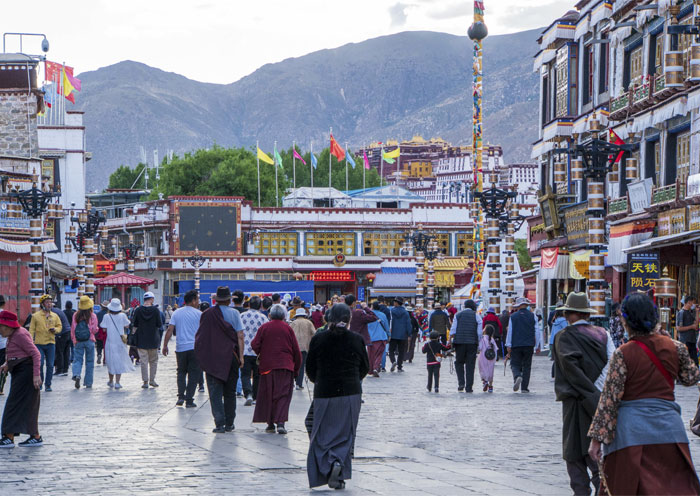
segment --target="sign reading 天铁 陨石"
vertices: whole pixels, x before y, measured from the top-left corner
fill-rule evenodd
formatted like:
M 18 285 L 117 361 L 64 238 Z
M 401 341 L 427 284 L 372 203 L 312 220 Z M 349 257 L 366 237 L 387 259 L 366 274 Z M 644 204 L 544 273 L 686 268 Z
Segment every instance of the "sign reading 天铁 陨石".
M 649 178 L 628 184 L 628 193 L 631 213 L 635 214 L 643 211 L 651 205 L 651 201 L 653 182 L 654 181 L 650 178 Z
M 589 228 L 589 217 L 586 213 L 588 209 L 588 202 L 584 202 L 564 210 L 564 214 L 568 244 L 570 246 L 578 246 L 588 244 Z
M 647 291 L 653 288 L 656 280 L 660 278 L 659 259 L 658 254 L 654 253 L 637 253 L 628 255 L 627 286 L 627 294 L 637 291 Z

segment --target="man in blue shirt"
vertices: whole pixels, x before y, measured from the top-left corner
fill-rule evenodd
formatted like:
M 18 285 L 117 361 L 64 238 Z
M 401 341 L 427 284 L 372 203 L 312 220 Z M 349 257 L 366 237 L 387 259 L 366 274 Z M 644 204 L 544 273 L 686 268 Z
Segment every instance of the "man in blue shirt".
M 529 309 L 531 303 L 528 298 L 518 297 L 515 303 L 516 311 L 511 315 L 508 327 L 508 332 L 506 342 L 508 352 L 508 356 L 511 360 L 511 368 L 514 380 L 513 391 L 518 391 L 522 387 L 522 393 L 529 393 L 529 386 L 532 358 L 536 341 L 535 326 L 535 317 Z

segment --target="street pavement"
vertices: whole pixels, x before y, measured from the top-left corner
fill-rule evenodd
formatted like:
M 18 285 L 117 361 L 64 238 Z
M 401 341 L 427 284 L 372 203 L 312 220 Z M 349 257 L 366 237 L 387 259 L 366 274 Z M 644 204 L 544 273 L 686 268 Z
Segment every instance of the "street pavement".
M 45 441 L 43 447 L 0 450 L 0 494 L 84 494 L 119 495 L 148 493 L 169 494 L 231 494 L 260 495 L 309 493 L 305 468 L 308 439 L 303 422 L 310 403 L 309 389 L 294 392 L 286 436 L 264 433 L 265 425 L 251 424 L 253 407 L 245 407 L 239 399 L 235 432 L 215 435 L 206 393 L 196 393 L 197 409 L 176 408 L 175 356 L 160 357 L 157 379 L 161 387 L 142 391 L 139 371 L 122 376 L 123 391 L 108 389 L 106 367 L 97 365 L 93 390 L 75 390 L 69 376 L 54 378 L 53 392 L 41 394 L 40 429 Z M 364 381 L 364 403 L 359 422 L 352 481 L 347 481 L 347 494 L 453 495 L 570 494 L 565 466 L 561 458 L 561 407 L 554 400 L 551 363 L 546 356 L 535 357 L 529 395 L 512 392 L 510 370 L 504 375 L 503 361 L 497 362 L 494 394 L 482 393 L 478 376 L 474 394 L 458 393 L 456 376 L 450 372 L 450 361 L 443 362 L 440 394 L 426 392 L 425 356 L 417 354 L 414 364 L 406 364 L 404 373 L 387 373 Z M 696 388 L 679 388 L 677 395 L 685 421 L 693 416 L 698 396 Z M 694 461 L 700 460 L 700 439 L 689 433 Z M 312 493 L 329 492 L 329 488 L 318 488 Z M 4 406 L 5 397 L 0 397 L 0 409 Z

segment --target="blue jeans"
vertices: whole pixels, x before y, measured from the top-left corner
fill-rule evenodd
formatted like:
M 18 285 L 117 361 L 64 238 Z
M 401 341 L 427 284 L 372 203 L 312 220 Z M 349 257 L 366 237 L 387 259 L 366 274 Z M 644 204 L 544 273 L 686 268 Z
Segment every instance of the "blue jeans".
M 387 344 L 385 346 L 382 357 L 381 364 L 381 368 L 384 369 L 385 369 L 387 355 L 389 347 L 389 343 L 387 340 Z
M 80 377 L 83 363 L 83 356 L 85 356 L 85 369 L 84 386 L 92 386 L 93 382 L 93 377 L 95 354 L 95 343 L 90 340 L 87 341 L 77 342 L 74 347 L 74 358 L 72 372 L 73 377 Z
M 42 345 L 36 345 L 40 353 L 41 357 L 40 373 L 42 381 L 44 381 L 46 387 L 51 387 L 54 368 L 55 356 L 55 344 L 46 344 Z M 45 368 L 47 372 L 43 372 Z

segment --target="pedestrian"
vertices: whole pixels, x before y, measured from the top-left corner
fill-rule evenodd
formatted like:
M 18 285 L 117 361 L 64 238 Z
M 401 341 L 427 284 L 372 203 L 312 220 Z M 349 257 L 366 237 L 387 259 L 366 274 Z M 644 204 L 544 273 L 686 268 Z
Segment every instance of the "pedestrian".
M 327 331 L 317 333 L 311 341 L 306 366 L 306 372 L 310 381 L 314 383 L 313 418 L 307 462 L 307 473 L 310 487 L 317 487 L 326 484 L 333 489 L 341 489 L 345 487 L 345 481 L 352 478 L 352 459 L 361 404 L 362 388 L 362 381 L 369 371 L 369 361 L 364 341 L 358 334 L 349 331 L 348 326 L 351 319 L 351 310 L 346 304 L 338 303 L 331 308 L 328 317 L 329 327 Z
M 131 321 L 134 329 L 134 342 L 137 349 L 141 369 L 142 385 L 142 389 L 148 389 L 149 385 L 154 388 L 159 387 L 155 380 L 157 370 L 158 358 L 158 350 L 160 347 L 161 333 L 160 333 L 163 323 L 160 310 L 154 304 L 154 295 L 151 291 L 144 293 L 143 300 L 143 304 L 134 310 Z
M 231 302 L 231 289 L 226 286 L 219 286 L 214 297 L 216 305 L 202 313 L 199 328 L 195 337 L 195 353 L 199 366 L 206 374 L 207 386 L 212 413 L 215 423 L 214 433 L 232 432 L 235 428 L 236 404 L 236 386 L 239 375 L 239 369 L 243 366 L 244 334 L 240 314 L 229 306 Z
M 249 306 L 249 310 L 240 316 L 244 329 L 244 345 L 245 349 L 243 358 L 244 362 L 241 372 L 242 391 L 245 398 L 245 406 L 250 406 L 255 404 L 259 386 L 259 370 L 257 362 L 257 354 L 252 350 L 251 344 L 261 326 L 269 321 L 268 317 L 260 311 L 263 302 L 258 296 L 254 296 L 250 299 Z M 267 299 L 271 302 L 271 298 Z
M 52 391 L 51 387 L 54 368 L 55 354 L 55 336 L 61 332 L 62 326 L 60 319 L 57 314 L 52 311 L 53 305 L 53 300 L 50 295 L 44 294 L 40 299 L 40 309 L 31 316 L 29 332 L 33 340 L 41 355 L 41 376 L 42 382 L 45 381 L 45 390 L 48 392 Z
M 676 381 L 685 386 L 695 386 L 700 378 L 700 374 L 684 345 L 658 333 L 658 314 L 653 302 L 646 294 L 634 293 L 624 299 L 621 307 L 622 323 L 631 340 L 615 350 L 610 361 L 609 370 L 588 434 L 591 439 L 589 454 L 595 463 L 601 460 L 601 447 L 604 454 L 602 491 L 611 494 L 700 494 L 700 486 L 691 456 L 686 430 L 679 405 L 675 402 L 674 389 Z
M 245 299 L 245 295 L 243 291 L 239 290 L 235 290 L 232 294 L 232 298 L 233 308 L 238 311 L 241 315 L 247 311 L 247 310 L 243 305 Z
M 440 302 L 435 302 L 433 306 L 434 311 L 429 315 L 429 333 L 433 330 L 437 331 L 440 337 L 441 342 L 446 345 L 447 343 L 447 333 L 451 326 L 451 322 L 448 314 L 443 310 Z
M 478 366 L 483 388 L 483 392 L 493 393 L 493 384 L 495 363 L 497 359 L 497 345 L 494 337 L 497 331 L 494 323 L 488 323 L 484 328 L 479 344 L 478 353 L 479 351 L 478 362 Z
M 0 334 L 0 365 L 5 364 L 6 353 L 7 339 Z M 0 395 L 4 395 L 4 388 L 7 376 L 7 372 L 0 372 Z M 5 302 L 4 296 L 0 294 L 0 312 L 4 310 Z
M 55 368 L 54 375 L 57 376 L 61 375 L 62 376 L 67 375 L 68 369 L 70 365 L 70 354 L 72 341 L 70 335 L 71 323 L 64 312 L 61 309 L 53 307 L 52 311 L 57 314 L 61 322 L 61 332 L 56 335 L 55 362 Z M 0 312 L 4 307 L 4 301 L 0 306 Z
M 529 309 L 531 304 L 530 300 L 524 297 L 518 297 L 514 305 L 515 309 L 509 320 L 506 342 L 508 353 L 508 357 L 511 361 L 511 368 L 514 382 L 513 389 L 516 392 L 522 388 L 522 393 L 529 393 L 529 384 L 532 360 L 536 340 L 535 333 L 535 317 Z
M 298 309 L 302 308 L 302 300 L 299 296 L 295 296 L 291 301 L 291 307 L 292 307 L 289 311 L 288 319 L 292 322 L 294 318 Z
M 270 311 L 270 321 L 261 326 L 251 344 L 252 349 L 260 358 L 259 366 L 260 382 L 253 419 L 253 423 L 267 423 L 265 432 L 274 434 L 276 425 L 278 434 L 287 434 L 285 424 L 288 419 L 288 412 L 292 397 L 294 379 L 299 373 L 301 366 L 301 355 L 298 343 L 293 330 L 285 321 L 287 314 L 286 310 L 280 305 L 273 305 Z
M 505 348 L 507 339 L 508 329 L 509 324 L 510 320 L 510 312 L 505 307 L 498 317 L 501 324 L 501 344 L 500 351 L 503 357 L 507 356 L 507 352 Z
M 431 393 L 434 380 L 435 393 L 439 393 L 439 383 L 441 363 L 445 352 L 449 350 L 450 348 L 444 345 L 439 339 L 439 335 L 437 331 L 431 331 L 429 338 L 430 340 L 423 345 L 422 351 L 426 356 L 426 361 L 428 376 L 427 390 Z
M 542 314 L 540 309 L 537 309 L 535 313 L 535 353 L 539 353 L 542 349 L 543 344 L 543 323 L 544 325 Z
M 81 385 L 81 376 L 83 361 L 85 362 L 85 375 L 83 383 L 85 388 L 92 389 L 94 370 L 96 335 L 98 331 L 98 322 L 97 317 L 94 313 L 94 302 L 88 296 L 84 295 L 79 298 L 78 311 L 74 314 L 71 329 L 71 339 L 74 345 L 74 360 L 72 368 L 72 379 L 75 383 L 75 388 L 79 389 Z
M 323 326 L 323 315 L 322 308 L 319 304 L 315 304 L 311 315 L 311 319 L 315 329 L 317 329 Z
M 428 312 L 424 309 L 424 305 L 421 303 L 417 303 L 415 308 L 414 315 L 418 323 L 422 339 L 425 340 L 426 339 L 429 327 L 428 318 L 429 317 Z
M 172 316 L 174 312 L 175 311 L 171 305 L 167 305 L 164 313 L 165 317 L 165 323 L 166 329 L 170 324 L 170 323 Z
M 390 311 L 391 318 L 390 321 L 390 332 L 389 355 L 391 363 L 391 372 L 393 372 L 398 368 L 398 372 L 403 372 L 403 364 L 407 343 L 412 330 L 412 326 L 409 314 L 403 306 L 403 298 L 399 297 L 394 299 L 394 305 Z
M 625 334 L 621 319 L 621 307 L 620 303 L 616 302 L 612 306 L 610 320 L 610 328 L 609 332 L 612 339 L 614 343 L 617 349 L 625 343 Z
M 200 369 L 200 374 L 198 382 L 198 392 L 205 392 L 204 381 L 204 373 L 201 369 L 201 366 Z M 207 310 L 207 309 L 211 307 L 210 303 L 206 302 L 201 302 L 199 308 L 201 312 L 203 312 Z
M 698 366 L 698 360 L 697 342 L 698 338 L 698 310 L 696 306 L 696 298 L 693 296 L 688 296 L 685 301 L 683 307 L 678 312 L 676 316 L 676 329 L 678 333 L 678 340 L 683 343 L 687 347 L 690 358 Z
M 105 300 L 100 303 L 100 309 L 97 313 L 96 316 L 98 320 L 98 324 L 99 328 L 96 337 L 95 346 L 97 357 L 97 364 L 102 364 L 102 357 L 107 336 L 104 329 L 101 325 L 103 317 L 109 313 L 108 306 L 110 302 Z
M 299 390 L 304 389 L 303 384 L 305 372 L 305 364 L 308 352 L 308 346 L 316 331 L 313 323 L 307 318 L 305 308 L 298 308 L 290 325 L 294 332 L 301 354 L 301 364 L 296 379 L 296 389 Z
M 73 317 L 76 311 L 73 308 L 73 302 L 69 300 L 65 304 L 64 309 L 64 313 L 69 324 L 72 323 Z M 74 355 L 74 347 L 72 342 L 69 338 L 69 356 L 68 363 L 64 367 L 65 369 L 64 374 L 67 375 L 68 369 L 73 361 Z
M 555 376 L 555 370 L 556 366 L 554 362 L 554 358 L 555 338 L 558 333 L 568 326 L 568 323 L 561 310 L 556 310 L 554 314 L 554 318 L 553 322 L 551 326 L 551 334 L 549 340 L 550 357 L 552 361 L 551 377 L 554 378 Z
M 368 349 L 370 372 L 376 378 L 380 377 L 379 373 L 381 368 L 381 362 L 390 334 L 390 325 L 385 315 L 380 309 L 380 304 L 377 300 L 372 303 L 372 311 L 377 316 L 377 320 L 368 324 L 368 330 L 370 337 L 370 345 Z
M 388 306 L 386 304 L 385 297 L 381 295 L 376 299 L 379 303 L 380 308 L 380 311 L 384 313 L 388 321 L 390 321 L 391 317 L 390 316 L 390 310 Z
M 406 357 L 408 363 L 412 363 L 414 357 L 416 344 L 418 342 L 418 338 L 420 331 L 420 327 L 417 319 L 414 314 L 414 309 L 408 305 L 406 305 L 406 309 L 409 315 L 411 322 L 412 329 L 407 346 L 407 350 Z
M 587 320 L 593 312 L 586 294 L 573 292 L 567 297 L 566 304 L 556 310 L 562 311 L 569 325 L 556 335 L 553 353 L 555 365 L 555 389 L 556 399 L 562 403 L 563 420 L 562 431 L 563 457 L 566 463 L 571 488 L 575 495 L 590 494 L 591 482 L 595 490 L 599 486 L 599 473 L 597 465 L 588 454 L 589 442 L 587 434 L 600 394 L 600 390 L 595 383 L 602 373 L 608 360 L 607 350 L 609 338 L 604 329 L 591 325 Z
M 464 309 L 456 314 L 455 318 L 452 324 L 450 332 L 451 344 L 455 354 L 455 368 L 458 380 L 458 392 L 462 392 L 473 393 L 473 388 L 474 376 L 476 361 L 483 324 L 482 318 L 476 312 L 476 303 L 472 300 L 467 300 L 464 304 Z
M 351 309 L 352 315 L 350 322 L 349 330 L 352 332 L 356 332 L 362 336 L 366 346 L 371 344 L 368 331 L 368 324 L 377 320 L 377 317 L 365 302 L 355 305 L 356 299 L 354 295 L 347 295 L 344 302 Z
M 123 312 L 120 300 L 114 297 L 108 304 L 107 308 L 108 312 L 101 320 L 100 327 L 105 330 L 106 338 L 105 343 L 104 354 L 109 378 L 107 386 L 118 390 L 123 388 L 120 382 L 122 374 L 133 371 L 134 367 L 128 353 L 128 348 L 126 344 L 126 332 L 130 324 L 129 320 Z
M 40 403 L 40 390 L 42 383 L 40 372 L 41 355 L 30 334 L 27 330 L 19 325 L 16 314 L 3 310 L 0 313 L 0 335 L 7 340 L 6 355 L 5 359 L 0 366 L 0 373 L 11 373 L 10 391 L 5 403 L 0 430 L 2 434 L 0 441 L 0 448 L 14 448 L 14 435 L 24 433 L 29 435 L 28 439 L 18 444 L 22 447 L 37 447 L 44 443 L 38 429 L 38 418 Z
M 177 333 L 175 353 L 177 365 L 177 378 L 178 398 L 176 402 L 176 406 L 184 405 L 188 408 L 195 408 L 194 395 L 201 375 L 201 371 L 194 350 L 196 334 L 199 328 L 202 313 L 199 309 L 199 293 L 197 289 L 187 290 L 184 296 L 184 306 L 178 309 L 172 313 L 164 339 L 162 349 L 163 356 L 167 356 L 169 352 L 168 345 L 170 339 L 173 334 Z
M 495 332 L 493 337 L 496 343 L 497 347 L 497 354 L 499 351 L 503 351 L 505 344 L 503 337 L 503 327 L 500 318 L 496 315 L 494 307 L 488 307 L 487 311 L 483 318 L 483 327 L 491 324 L 495 327 Z
M 272 299 L 271 297 L 267 296 L 262 299 L 261 313 L 267 317 L 269 320 L 269 311 L 273 304 Z
M 448 302 L 445 308 L 446 312 L 448 315 L 450 319 L 450 324 L 454 321 L 454 316 L 458 313 L 458 309 L 451 303 L 453 302 Z

